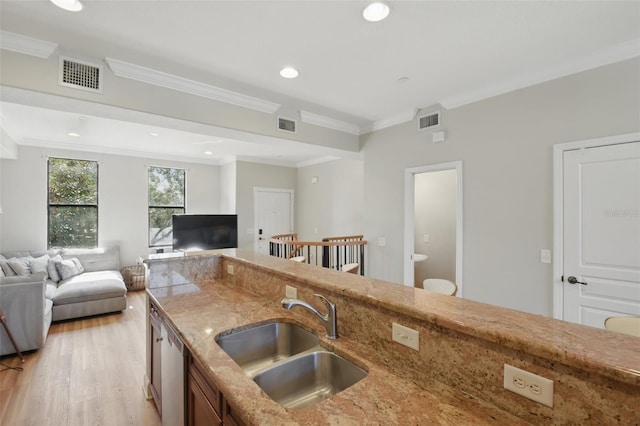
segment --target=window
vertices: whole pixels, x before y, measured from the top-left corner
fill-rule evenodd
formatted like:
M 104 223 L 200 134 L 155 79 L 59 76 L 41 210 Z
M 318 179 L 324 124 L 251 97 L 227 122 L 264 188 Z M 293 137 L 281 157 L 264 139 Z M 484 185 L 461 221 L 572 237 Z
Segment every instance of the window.
M 185 213 L 185 169 L 154 167 L 149 167 L 149 247 L 168 246 L 172 246 L 172 215 Z
M 98 163 L 94 161 L 78 160 L 59 158 L 49 158 L 48 165 L 48 247 L 96 247 L 98 242 Z

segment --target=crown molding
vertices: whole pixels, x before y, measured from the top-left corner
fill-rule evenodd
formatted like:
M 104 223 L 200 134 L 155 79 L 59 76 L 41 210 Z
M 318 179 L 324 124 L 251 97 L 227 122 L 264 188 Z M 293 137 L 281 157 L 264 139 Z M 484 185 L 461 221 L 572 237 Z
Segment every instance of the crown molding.
M 381 130 L 390 127 L 410 121 L 414 119 L 418 110 L 415 107 L 414 109 L 400 113 L 391 117 L 381 120 L 373 122 L 372 125 L 362 129 L 361 134 L 369 133 L 375 131 Z
M 503 94 L 548 81 L 629 59 L 640 56 L 640 39 L 634 39 L 610 47 L 591 54 L 574 59 L 546 68 L 479 89 L 442 100 L 440 104 L 447 109 L 454 108 Z
M 300 115 L 302 122 L 319 126 L 339 131 L 355 135 L 361 135 L 360 127 L 357 125 L 325 116 L 301 110 Z
M 3 49 L 44 59 L 49 58 L 52 54 L 58 50 L 59 44 L 54 43 L 3 30 L 0 30 L 0 48 Z
M 280 104 L 253 97 L 196 81 L 177 76 L 134 64 L 129 63 L 112 58 L 106 57 L 105 60 L 116 76 L 130 79 L 207 98 L 253 110 L 270 114 L 276 112 L 281 106 Z

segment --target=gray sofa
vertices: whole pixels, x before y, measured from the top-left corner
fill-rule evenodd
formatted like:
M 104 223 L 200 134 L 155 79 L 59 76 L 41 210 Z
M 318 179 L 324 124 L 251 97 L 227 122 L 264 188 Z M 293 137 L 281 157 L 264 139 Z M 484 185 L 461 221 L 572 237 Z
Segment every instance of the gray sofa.
M 6 252 L 0 254 L 0 306 L 6 318 L 8 326 L 21 351 L 37 349 L 44 345 L 51 322 L 125 310 L 127 290 L 120 272 L 119 248 L 117 246 L 105 249 L 61 249 L 44 251 Z M 0 331 L 0 356 L 16 352 L 3 328 Z

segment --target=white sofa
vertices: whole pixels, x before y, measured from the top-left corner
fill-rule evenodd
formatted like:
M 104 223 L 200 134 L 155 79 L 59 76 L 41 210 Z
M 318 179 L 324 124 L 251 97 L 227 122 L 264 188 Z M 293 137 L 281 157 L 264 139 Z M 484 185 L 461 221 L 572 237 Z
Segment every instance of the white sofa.
M 65 249 L 42 251 L 3 252 L 0 256 L 0 268 L 4 277 L 0 276 L 0 306 L 7 320 L 8 326 L 21 351 L 37 349 L 44 345 L 51 322 L 125 310 L 127 290 L 120 272 L 119 248 L 117 246 L 105 249 Z M 80 263 L 82 272 L 56 282 L 56 271 L 49 269 L 58 262 L 46 261 L 56 258 L 58 254 L 67 264 Z M 0 329 L 0 356 L 15 352 L 5 331 Z M 8 276 L 12 272 L 17 275 Z

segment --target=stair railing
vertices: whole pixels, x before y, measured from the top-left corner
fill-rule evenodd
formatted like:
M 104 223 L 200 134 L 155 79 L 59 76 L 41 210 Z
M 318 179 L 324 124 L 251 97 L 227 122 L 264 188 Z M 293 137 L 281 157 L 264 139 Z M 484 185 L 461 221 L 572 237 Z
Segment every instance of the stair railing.
M 360 275 L 364 275 L 365 269 L 365 249 L 367 242 L 362 235 L 358 235 L 331 237 L 323 238 L 322 241 L 299 241 L 297 233 L 289 233 L 272 236 L 269 241 L 269 253 L 274 256 L 286 259 L 290 259 L 302 256 L 306 263 L 333 269 L 340 270 L 346 265 L 357 263 L 359 267 L 357 271 Z

